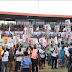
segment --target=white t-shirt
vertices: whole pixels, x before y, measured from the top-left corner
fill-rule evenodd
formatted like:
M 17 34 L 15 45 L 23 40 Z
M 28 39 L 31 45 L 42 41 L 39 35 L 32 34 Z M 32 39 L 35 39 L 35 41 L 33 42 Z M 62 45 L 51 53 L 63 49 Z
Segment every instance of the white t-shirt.
M 54 48 L 51 48 L 51 51 L 53 51 L 53 53 L 51 53 L 51 56 L 56 57 L 58 55 L 58 50 L 56 50 L 56 47 L 55 50 L 54 50 Z M 55 50 L 57 51 L 56 53 Z M 54 50 L 54 51 L 53 50 Z
M 70 55 L 68 49 L 68 47 L 64 47 L 65 55 L 69 56 Z
M 63 49 L 60 47 L 57 48 L 60 54 L 60 51 Z
M 16 58 L 16 61 L 21 61 L 22 60 L 22 56 L 20 56 Z M 23 53 L 22 49 L 21 51 L 17 50 L 16 53 L 17 54 L 23 54 Z
M 8 61 L 9 52 L 7 50 L 5 53 L 4 52 L 4 49 L 1 53 L 2 56 L 3 54 L 4 53 L 4 56 L 3 55 L 2 59 L 3 62 Z
M 8 43 L 3 45 L 5 47 L 9 47 L 11 45 Z
M 41 49 L 39 49 L 39 53 L 41 53 L 40 56 L 42 58 L 43 58 L 46 56 L 42 53 L 46 52 Z

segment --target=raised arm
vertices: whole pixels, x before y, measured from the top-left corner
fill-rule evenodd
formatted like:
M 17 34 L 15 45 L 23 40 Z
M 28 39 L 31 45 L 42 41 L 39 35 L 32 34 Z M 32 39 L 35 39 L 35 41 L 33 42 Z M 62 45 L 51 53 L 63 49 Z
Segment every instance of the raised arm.
M 5 52 L 1 55 L 3 57 Z
M 54 47 L 54 50 L 51 50 L 52 54 L 53 53 L 55 49 Z
M 5 52 L 7 51 L 5 49 L 3 53 L 1 53 L 1 56 L 3 57 Z

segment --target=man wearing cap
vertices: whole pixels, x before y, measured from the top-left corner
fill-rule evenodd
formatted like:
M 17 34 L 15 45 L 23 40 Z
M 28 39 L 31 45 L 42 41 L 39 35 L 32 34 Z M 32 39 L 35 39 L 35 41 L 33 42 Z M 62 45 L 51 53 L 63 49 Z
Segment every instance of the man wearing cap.
M 24 57 L 22 61 L 21 60 L 21 64 L 20 71 L 18 72 L 31 72 L 32 68 L 32 63 L 30 58 L 28 58 L 27 54 L 28 56 L 28 52 L 24 52 Z
M 3 50 L 1 44 L 0 46 L 0 72 L 1 72 L 1 68 L 2 58 L 1 53 Z
M 25 41 L 23 44 L 23 46 L 29 46 L 28 39 L 27 37 Z

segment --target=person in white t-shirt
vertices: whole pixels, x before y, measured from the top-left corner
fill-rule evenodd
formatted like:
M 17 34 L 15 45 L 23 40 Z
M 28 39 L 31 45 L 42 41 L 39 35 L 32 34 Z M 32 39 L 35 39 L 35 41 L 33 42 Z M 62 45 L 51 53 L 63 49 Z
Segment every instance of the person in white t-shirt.
M 4 66 L 5 68 L 5 72 L 8 72 L 8 65 L 9 57 L 9 53 L 10 52 L 6 51 L 6 47 L 1 53 L 2 57 L 2 72 L 4 72 Z
M 21 47 L 19 47 L 19 48 L 16 52 L 16 65 L 15 72 L 16 72 L 21 69 L 20 68 L 21 61 L 23 57 L 23 50 L 22 52 Z M 18 70 L 18 68 L 19 68 L 19 69 Z
M 41 59 L 40 68 L 41 69 L 43 69 L 43 64 L 46 52 L 42 49 L 45 47 L 41 46 L 41 49 L 39 51 Z
M 53 48 L 51 48 L 51 52 L 52 62 L 52 69 L 54 69 L 53 66 L 54 60 L 55 62 L 55 69 L 57 69 L 56 64 L 57 66 L 57 58 L 56 58 L 58 54 L 58 52 L 56 51 L 58 51 L 56 47 L 55 43 L 53 43 Z
M 65 44 L 64 50 L 65 60 L 65 67 L 69 66 L 68 65 L 67 60 L 68 62 L 69 53 L 68 48 L 68 44 Z

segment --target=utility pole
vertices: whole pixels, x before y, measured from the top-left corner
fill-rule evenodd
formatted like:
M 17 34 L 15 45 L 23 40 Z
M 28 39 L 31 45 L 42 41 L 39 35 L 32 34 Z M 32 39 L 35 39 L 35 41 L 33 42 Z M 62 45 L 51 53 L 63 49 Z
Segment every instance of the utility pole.
M 39 0 L 38 1 L 38 15 L 39 13 Z

